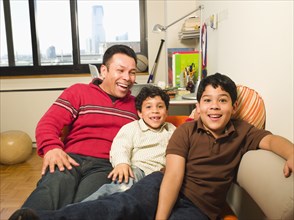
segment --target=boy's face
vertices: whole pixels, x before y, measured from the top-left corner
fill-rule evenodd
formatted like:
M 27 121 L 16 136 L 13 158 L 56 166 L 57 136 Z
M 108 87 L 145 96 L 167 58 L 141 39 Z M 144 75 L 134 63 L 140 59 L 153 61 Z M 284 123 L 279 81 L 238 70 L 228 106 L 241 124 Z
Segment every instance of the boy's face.
M 100 86 L 105 92 L 113 96 L 118 98 L 122 98 L 127 95 L 127 94 L 134 83 L 136 78 L 136 64 L 134 59 L 124 54 L 119 53 L 114 55 L 113 56 L 110 61 L 108 67 L 104 65 L 102 65 L 100 69 L 101 73 L 101 74 L 104 79 Z
M 197 107 L 196 109 L 199 114 L 205 128 L 209 131 L 216 137 L 220 136 L 224 132 L 225 128 L 236 108 L 236 103 L 232 106 L 232 101 L 230 96 L 228 92 L 224 91 L 220 86 L 215 89 L 210 85 L 208 85 L 202 95 L 199 103 L 197 103 Z
M 166 106 L 164 102 L 159 95 L 152 98 L 150 97 L 143 101 L 142 105 L 142 109 L 141 113 L 139 110 L 138 113 L 139 117 L 144 120 L 144 121 L 150 128 L 157 129 L 165 122 L 168 112 L 166 108 Z

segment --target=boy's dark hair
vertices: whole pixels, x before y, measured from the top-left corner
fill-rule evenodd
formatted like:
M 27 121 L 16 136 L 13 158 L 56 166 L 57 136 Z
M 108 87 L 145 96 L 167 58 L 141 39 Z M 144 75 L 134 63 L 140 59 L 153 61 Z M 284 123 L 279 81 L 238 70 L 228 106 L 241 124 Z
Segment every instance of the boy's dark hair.
M 134 59 L 136 64 L 137 64 L 137 58 L 136 54 L 133 49 L 125 45 L 119 44 L 118 44 L 110 47 L 106 50 L 103 56 L 103 60 L 102 64 L 103 64 L 108 67 L 109 61 L 112 57 L 114 55 L 119 53 L 124 54 Z
M 228 92 L 232 100 L 232 104 L 234 104 L 237 99 L 237 89 L 236 85 L 233 80 L 231 80 L 228 76 L 218 73 L 213 74 L 215 75 L 211 75 L 206 77 L 202 79 L 199 85 L 197 92 L 197 101 L 200 102 L 200 100 L 205 89 L 208 85 L 210 85 L 214 88 L 217 88 L 219 85 L 224 91 Z
M 164 101 L 167 111 L 169 107 L 170 96 L 166 93 L 160 88 L 159 87 L 150 85 L 150 86 L 143 87 L 139 93 L 136 97 L 136 102 L 135 100 L 136 108 L 137 110 L 141 112 L 142 108 L 142 103 L 149 97 L 153 98 L 157 96 L 162 97 L 160 98 Z

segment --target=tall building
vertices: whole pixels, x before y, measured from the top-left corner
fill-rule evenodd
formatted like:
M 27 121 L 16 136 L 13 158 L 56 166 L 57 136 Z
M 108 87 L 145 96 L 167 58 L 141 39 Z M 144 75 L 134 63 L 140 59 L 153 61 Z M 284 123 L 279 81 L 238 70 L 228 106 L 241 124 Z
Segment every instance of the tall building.
M 106 41 L 105 36 L 105 31 L 103 25 L 103 18 L 104 14 L 103 7 L 104 6 L 98 5 L 92 7 L 92 43 L 91 52 L 94 54 L 100 54 L 105 52 L 100 50 L 102 49 L 100 48 L 104 48 L 105 42 Z
M 49 47 L 48 47 L 46 51 L 46 55 L 48 59 L 52 59 L 56 58 L 56 53 L 55 46 L 51 46 Z
M 128 32 L 126 32 L 118 36 L 116 36 L 116 41 L 128 41 Z

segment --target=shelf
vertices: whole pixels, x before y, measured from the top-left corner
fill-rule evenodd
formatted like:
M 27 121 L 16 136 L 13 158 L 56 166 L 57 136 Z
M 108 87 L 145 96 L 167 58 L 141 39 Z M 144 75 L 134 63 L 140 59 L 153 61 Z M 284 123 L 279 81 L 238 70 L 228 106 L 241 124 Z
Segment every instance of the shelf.
M 182 31 L 178 33 L 179 40 L 180 39 L 182 40 L 187 39 L 191 39 L 198 38 L 200 35 L 199 29 L 198 31 L 194 30 L 196 31 L 190 30 L 192 31 Z

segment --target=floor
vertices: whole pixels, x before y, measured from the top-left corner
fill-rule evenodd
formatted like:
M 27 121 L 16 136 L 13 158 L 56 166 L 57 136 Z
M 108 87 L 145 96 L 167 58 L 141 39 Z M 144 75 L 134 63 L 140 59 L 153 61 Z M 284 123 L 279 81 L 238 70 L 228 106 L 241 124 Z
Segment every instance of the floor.
M 0 165 L 0 220 L 6 220 L 10 217 L 12 213 L 20 207 L 35 187 L 37 182 L 41 178 L 41 173 L 42 159 L 36 154 L 36 150 L 34 149 L 29 159 L 25 162 L 20 164 L 14 165 Z

